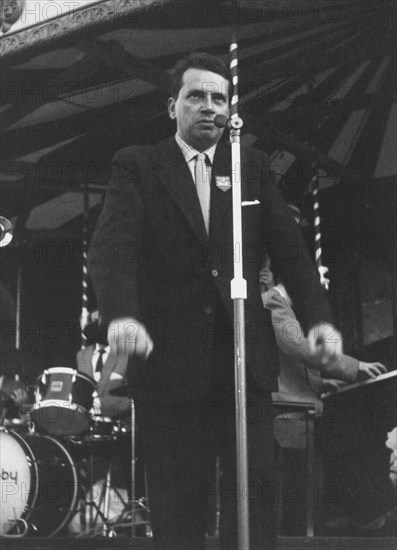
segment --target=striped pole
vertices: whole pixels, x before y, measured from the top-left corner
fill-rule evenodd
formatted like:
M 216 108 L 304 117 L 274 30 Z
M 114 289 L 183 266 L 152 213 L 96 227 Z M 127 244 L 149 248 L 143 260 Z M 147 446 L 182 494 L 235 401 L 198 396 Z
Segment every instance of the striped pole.
M 232 34 L 232 38 L 230 46 L 230 69 L 232 80 L 232 85 L 233 87 L 231 103 L 230 116 L 232 120 L 238 117 L 238 48 L 235 29 L 234 29 Z
M 83 227 L 82 232 L 83 240 L 82 247 L 83 245 L 82 256 L 82 306 L 80 318 L 81 338 L 81 350 L 88 346 L 88 342 L 83 332 L 84 327 L 89 323 L 90 317 L 88 307 L 88 282 L 89 278 L 88 273 L 88 232 L 89 210 L 89 196 L 87 183 L 85 183 L 83 197 L 84 203 L 83 212 Z
M 232 32 L 232 37 L 230 47 L 230 71 L 232 79 L 232 95 L 230 111 L 230 124 L 232 129 L 236 131 L 241 129 L 243 123 L 238 114 L 239 92 L 238 65 L 238 47 L 235 27 Z
M 314 244 L 315 252 L 315 260 L 320 276 L 320 281 L 323 287 L 328 290 L 330 281 L 325 276 L 328 271 L 327 267 L 323 266 L 322 261 L 321 229 L 320 207 L 319 202 L 319 172 L 317 167 L 316 172 L 312 179 L 311 186 L 313 201 L 314 225 L 314 230 L 315 240 Z

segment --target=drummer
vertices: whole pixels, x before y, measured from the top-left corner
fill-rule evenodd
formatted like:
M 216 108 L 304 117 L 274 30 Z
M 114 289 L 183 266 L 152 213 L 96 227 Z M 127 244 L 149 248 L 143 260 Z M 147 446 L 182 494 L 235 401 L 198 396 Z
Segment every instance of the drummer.
M 26 387 L 19 379 L 23 371 L 24 363 L 20 351 L 5 344 L 0 344 L 0 415 L 1 421 L 6 417 L 16 418 L 20 416 L 22 411 L 22 406 L 27 400 L 27 391 Z
M 127 356 L 111 354 L 107 341 L 98 329 L 98 310 L 90 314 L 91 322 L 84 327 L 83 333 L 87 341 L 87 346 L 79 351 L 76 356 L 77 370 L 93 379 L 96 383 L 96 390 L 93 403 L 90 432 L 73 441 L 72 454 L 80 476 L 81 487 L 88 496 L 82 504 L 84 506 L 90 503 L 98 506 L 107 519 L 119 516 L 133 495 L 133 490 L 137 495 L 137 487 L 132 487 L 132 432 L 132 401 L 126 396 L 118 396 L 111 393 L 115 388 L 126 386 L 125 379 L 128 361 Z M 75 515 L 68 527 L 69 534 L 86 534 L 87 525 L 83 525 L 82 516 Z M 101 501 L 110 467 L 110 493 L 107 513 Z M 88 527 L 95 530 L 102 526 L 103 516 L 94 513 L 95 524 Z
M 4 417 L 13 418 L 19 418 L 23 413 L 23 407 L 28 399 L 28 394 L 25 377 L 31 375 L 28 371 L 28 365 L 31 365 L 31 360 L 20 350 L 14 347 L 16 327 L 16 307 L 14 298 L 0 280 L 0 386 L 0 417 L 3 422 Z
M 111 391 L 116 388 L 127 384 L 125 379 L 128 362 L 128 355 L 115 355 L 111 353 L 107 340 L 98 330 L 98 311 L 94 311 L 91 315 L 92 322 L 85 327 L 83 331 L 89 345 L 77 353 L 77 367 L 78 371 L 87 375 L 94 379 L 97 384 L 97 396 L 94 401 L 94 415 L 98 416 L 111 418 L 115 422 L 122 423 L 124 426 L 130 424 L 131 418 L 131 400 L 127 397 L 112 396 Z
M 91 315 L 91 323 L 84 327 L 83 332 L 89 345 L 78 352 L 76 358 L 78 371 L 89 376 L 96 381 L 96 393 L 93 406 L 92 431 L 87 441 L 91 438 L 98 443 L 96 451 L 96 460 L 93 483 L 106 477 L 106 472 L 109 462 L 112 461 L 112 485 L 120 488 L 124 486 L 129 492 L 131 479 L 131 435 L 132 401 L 126 396 L 118 396 L 112 395 L 111 391 L 117 387 L 124 386 L 128 360 L 127 356 L 111 354 L 107 341 L 103 338 L 98 329 L 98 311 L 94 311 Z M 84 465 L 82 470 L 84 479 Z

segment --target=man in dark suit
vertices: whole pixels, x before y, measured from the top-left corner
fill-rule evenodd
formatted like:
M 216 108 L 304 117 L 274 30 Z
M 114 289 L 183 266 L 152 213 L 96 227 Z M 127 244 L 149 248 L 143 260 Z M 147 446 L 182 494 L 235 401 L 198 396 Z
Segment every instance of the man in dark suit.
M 243 246 L 233 251 L 232 223 L 231 154 L 229 145 L 220 143 L 223 131 L 214 125 L 215 115 L 229 116 L 229 73 L 222 61 L 206 54 L 193 54 L 177 64 L 172 75 L 168 107 L 170 118 L 176 120 L 178 134 L 154 147 L 132 147 L 120 151 L 114 159 L 113 174 L 106 200 L 90 249 L 90 271 L 102 316 L 100 325 L 107 330 L 111 348 L 131 355 L 128 376 L 136 407 L 137 421 L 143 433 L 155 548 L 200 550 L 204 548 L 207 499 L 213 488 L 208 482 L 208 471 L 216 455 L 220 456 L 222 465 L 220 543 L 225 550 L 236 548 L 236 500 L 249 497 L 251 549 L 275 548 L 273 445 L 271 392 L 277 389 L 278 355 L 269 313 L 262 306 L 259 284 L 259 273 L 265 252 L 270 252 L 275 269 L 286 283 L 309 337 L 312 353 L 325 361 L 341 352 L 340 333 L 330 331 L 331 312 L 298 228 L 270 178 L 265 155 L 256 149 L 242 148 Z M 244 254 L 244 276 L 247 281 L 248 295 L 245 305 L 246 331 L 248 440 L 250 488 L 237 487 L 235 464 L 235 411 L 233 355 L 233 305 L 230 294 L 234 254 L 241 262 L 241 250 Z

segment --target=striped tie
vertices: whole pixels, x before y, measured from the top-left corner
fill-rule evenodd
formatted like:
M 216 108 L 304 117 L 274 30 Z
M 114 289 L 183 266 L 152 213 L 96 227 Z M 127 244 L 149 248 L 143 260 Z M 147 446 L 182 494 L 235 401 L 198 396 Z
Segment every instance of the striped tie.
M 207 234 L 209 234 L 210 203 L 210 183 L 207 170 L 206 163 L 206 155 L 203 153 L 198 153 L 196 157 L 195 174 L 195 182 L 203 216 Z

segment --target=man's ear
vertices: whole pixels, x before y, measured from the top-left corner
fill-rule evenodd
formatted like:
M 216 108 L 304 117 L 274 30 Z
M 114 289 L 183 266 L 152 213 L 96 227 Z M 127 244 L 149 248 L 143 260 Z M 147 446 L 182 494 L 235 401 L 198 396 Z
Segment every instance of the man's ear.
M 176 118 L 175 105 L 175 99 L 172 97 L 171 96 L 168 100 L 168 110 L 169 116 L 171 119 L 175 119 Z

